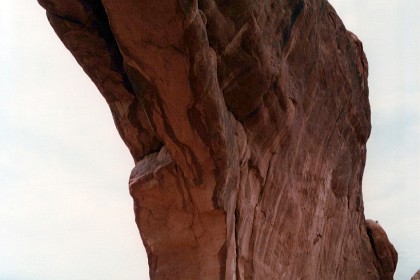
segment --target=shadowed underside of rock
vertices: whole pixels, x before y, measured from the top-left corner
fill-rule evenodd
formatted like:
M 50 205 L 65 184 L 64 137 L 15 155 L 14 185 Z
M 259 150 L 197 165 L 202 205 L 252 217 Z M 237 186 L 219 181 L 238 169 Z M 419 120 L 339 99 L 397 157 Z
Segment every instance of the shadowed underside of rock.
M 137 164 L 130 176 L 130 192 L 133 198 L 137 224 L 148 254 L 151 279 L 392 279 L 397 261 L 397 253 L 380 226 L 372 221 L 365 221 L 361 185 L 366 156 L 366 142 L 370 133 L 370 113 L 367 82 L 368 66 L 360 41 L 346 29 L 328 2 L 323 0 L 292 1 L 220 0 L 187 1 L 183 0 L 148 1 L 140 0 L 39 0 L 57 34 L 101 92 L 110 107 L 117 128 Z

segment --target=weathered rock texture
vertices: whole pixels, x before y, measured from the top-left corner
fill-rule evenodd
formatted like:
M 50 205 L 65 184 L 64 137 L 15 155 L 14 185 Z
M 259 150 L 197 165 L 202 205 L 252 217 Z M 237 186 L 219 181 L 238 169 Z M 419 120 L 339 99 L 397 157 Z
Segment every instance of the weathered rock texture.
M 367 82 L 368 66 L 360 41 L 346 29 L 332 7 L 324 0 L 231 0 L 153 0 L 38 0 L 46 10 L 49 21 L 60 38 L 102 93 L 110 107 L 119 133 L 131 152 L 136 164 L 130 176 L 130 192 L 133 197 L 137 224 L 149 257 L 151 279 L 392 279 L 397 260 L 396 252 L 379 225 L 371 221 L 365 221 L 361 185 L 366 155 L 366 142 L 370 133 L 370 113 Z

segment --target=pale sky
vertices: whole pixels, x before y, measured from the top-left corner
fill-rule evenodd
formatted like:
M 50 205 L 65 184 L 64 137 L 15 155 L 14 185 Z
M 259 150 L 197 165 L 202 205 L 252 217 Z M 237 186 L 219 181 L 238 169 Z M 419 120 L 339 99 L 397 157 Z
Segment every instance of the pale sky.
M 0 280 L 73 280 L 92 279 L 113 280 L 118 279 L 131 280 L 148 279 L 147 259 L 135 224 L 131 198 L 128 192 L 128 177 L 133 165 L 130 155 L 115 129 L 110 112 L 103 98 L 54 33 L 47 20 L 44 11 L 35 0 L 2 1 L 0 8 L 0 129 Z M 366 217 L 379 221 L 400 254 L 395 280 L 409 279 L 420 266 L 420 197 L 418 189 L 420 178 L 420 83 L 418 78 L 420 74 L 420 0 L 330 0 L 346 26 L 362 40 L 369 63 L 369 80 L 373 130 L 368 143 L 368 155 L 363 184 Z

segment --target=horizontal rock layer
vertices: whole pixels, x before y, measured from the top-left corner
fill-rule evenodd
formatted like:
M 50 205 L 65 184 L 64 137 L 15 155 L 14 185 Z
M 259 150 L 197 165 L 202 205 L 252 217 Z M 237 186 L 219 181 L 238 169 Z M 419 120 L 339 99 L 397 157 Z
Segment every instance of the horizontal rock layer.
M 137 164 L 130 175 L 130 192 L 133 197 L 137 224 L 148 254 L 151 279 L 392 279 L 397 260 L 397 253 L 379 224 L 364 219 L 361 183 L 366 156 L 366 142 L 370 133 L 370 113 L 367 82 L 368 64 L 361 43 L 354 34 L 347 31 L 332 7 L 325 0 L 265 1 L 245 0 L 157 1 L 133 0 L 38 0 L 46 10 L 50 22 L 57 34 L 98 88 L 110 107 L 118 130 Z

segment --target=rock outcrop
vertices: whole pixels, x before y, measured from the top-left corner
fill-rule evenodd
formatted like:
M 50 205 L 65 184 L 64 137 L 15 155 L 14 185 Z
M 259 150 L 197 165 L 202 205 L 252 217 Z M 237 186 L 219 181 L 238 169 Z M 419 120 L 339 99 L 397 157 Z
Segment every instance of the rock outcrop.
M 413 276 L 411 279 L 412 280 L 420 280 L 420 268 Z
M 354 34 L 347 31 L 332 7 L 324 0 L 265 1 L 179 0 L 154 1 L 136 0 L 39 0 L 57 34 L 101 92 L 110 107 L 117 129 L 136 162 L 129 182 L 138 227 L 148 254 L 151 279 L 392 279 L 397 261 L 397 253 L 379 224 L 364 219 L 361 185 L 366 156 L 366 142 L 371 130 L 367 80 L 368 65 L 361 43 Z

